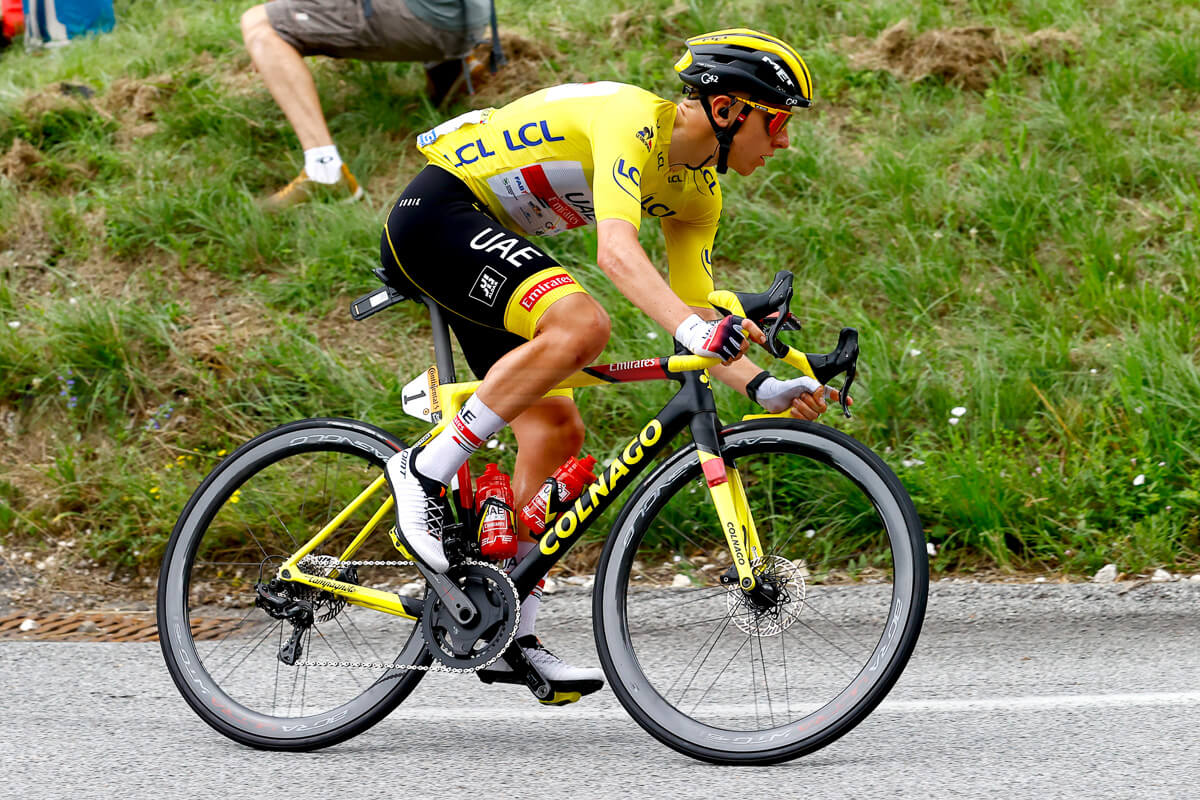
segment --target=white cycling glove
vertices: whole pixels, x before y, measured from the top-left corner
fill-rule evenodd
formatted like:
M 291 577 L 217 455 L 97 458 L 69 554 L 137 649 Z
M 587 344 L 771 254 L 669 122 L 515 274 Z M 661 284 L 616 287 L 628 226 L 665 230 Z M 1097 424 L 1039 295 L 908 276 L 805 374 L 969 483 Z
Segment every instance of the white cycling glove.
M 748 396 L 760 405 L 769 413 L 778 413 L 787 409 L 795 398 L 802 394 L 812 394 L 821 389 L 821 384 L 806 375 L 785 381 L 781 381 L 763 371 L 746 385 Z
M 695 355 L 726 360 L 730 359 L 739 354 L 747 333 L 742 326 L 742 317 L 727 316 L 715 321 L 705 320 L 693 313 L 679 325 L 675 333 L 675 339 Z

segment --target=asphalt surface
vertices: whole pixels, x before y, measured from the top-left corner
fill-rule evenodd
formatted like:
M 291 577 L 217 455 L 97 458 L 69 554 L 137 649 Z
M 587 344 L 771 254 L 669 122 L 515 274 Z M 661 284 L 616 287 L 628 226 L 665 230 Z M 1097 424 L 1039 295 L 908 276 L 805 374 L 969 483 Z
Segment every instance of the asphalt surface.
M 1083 585 L 1007 584 L 934 583 L 924 631 L 909 667 L 886 701 L 860 726 L 828 748 L 774 767 L 719 767 L 696 762 L 660 745 L 631 720 L 607 689 L 570 707 L 544 709 L 519 687 L 486 687 L 470 676 L 430 675 L 388 719 L 353 740 L 317 753 L 285 754 L 251 750 L 227 740 L 199 720 L 176 692 L 156 644 L 0 642 L 0 708 L 9 733 L 0 738 L 0 797 L 46 798 L 233 797 L 458 797 L 472 791 L 486 796 L 563 797 L 655 796 L 697 798 L 755 794 L 785 797 L 881 797 L 1196 798 L 1200 787 L 1200 583 Z M 596 664 L 584 589 L 548 597 L 539 627 L 545 642 L 573 662 Z

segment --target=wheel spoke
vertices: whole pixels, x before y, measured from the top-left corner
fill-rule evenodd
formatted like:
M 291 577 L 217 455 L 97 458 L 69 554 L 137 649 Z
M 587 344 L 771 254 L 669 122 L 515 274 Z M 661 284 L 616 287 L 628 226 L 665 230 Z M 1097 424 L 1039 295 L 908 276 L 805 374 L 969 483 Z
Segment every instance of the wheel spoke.
M 351 544 L 374 514 L 374 508 L 349 506 L 378 475 L 385 454 L 396 451 L 389 438 L 370 435 L 362 425 L 349 430 L 335 421 L 314 421 L 307 426 L 287 425 L 216 467 L 203 496 L 224 498 L 188 504 L 170 542 L 158 599 L 168 619 L 190 619 L 186 610 L 194 608 L 223 617 L 235 616 L 222 609 L 238 609 L 234 620 L 222 622 L 214 642 L 200 641 L 201 624 L 194 635 L 177 624 L 163 625 L 164 653 L 179 685 L 199 714 L 228 736 L 248 744 L 304 740 L 305 746 L 319 747 L 352 726 L 362 727 L 383 716 L 376 711 L 381 703 L 396 704 L 424 674 L 373 667 L 422 657 L 419 633 L 411 620 L 354 606 L 320 588 L 282 579 L 275 571 L 306 537 L 343 516 L 312 556 L 337 556 Z M 387 534 L 374 534 L 358 544 L 355 561 L 393 561 L 397 558 Z M 355 584 L 383 589 L 398 577 L 394 567 L 358 573 Z M 298 637 L 299 660 L 290 667 L 278 657 L 292 635 Z M 253 722 L 256 714 L 301 721 L 273 729 Z M 347 710 L 331 725 L 321 716 L 336 708 Z M 187 587 L 186 595 L 168 596 L 166 586 Z M 390 679 L 385 691 L 372 690 L 385 675 Z M 290 619 L 312 621 L 295 629 Z M 380 652 L 394 652 L 394 658 L 380 658 Z
M 908 607 L 891 601 L 897 547 L 904 553 L 903 568 L 925 567 L 919 533 L 897 509 L 912 505 L 895 481 L 886 484 L 887 494 L 867 496 L 881 486 L 876 467 L 834 431 L 811 425 L 796 432 L 784 426 L 761 436 L 750 431 L 726 441 L 725 457 L 736 460 L 763 549 L 751 564 L 760 586 L 748 593 L 718 583 L 681 591 L 636 583 L 618 565 L 661 563 L 666 553 L 711 557 L 728 549 L 710 504 L 698 504 L 692 490 L 699 470 L 657 472 L 613 532 L 617 545 L 597 573 L 598 609 L 618 616 L 620 627 L 598 620 L 599 642 L 627 706 L 640 722 L 680 751 L 710 759 L 714 748 L 728 747 L 730 763 L 760 757 L 775 761 L 837 737 L 857 723 L 841 724 L 862 702 L 831 704 L 861 675 L 890 625 L 904 625 L 907 641 L 887 654 L 892 663 L 904 663 L 916 638 Z M 899 672 L 894 668 L 871 678 L 888 688 Z M 797 738 L 792 724 L 806 717 L 803 736 Z M 871 686 L 857 686 L 856 698 L 867 698 Z

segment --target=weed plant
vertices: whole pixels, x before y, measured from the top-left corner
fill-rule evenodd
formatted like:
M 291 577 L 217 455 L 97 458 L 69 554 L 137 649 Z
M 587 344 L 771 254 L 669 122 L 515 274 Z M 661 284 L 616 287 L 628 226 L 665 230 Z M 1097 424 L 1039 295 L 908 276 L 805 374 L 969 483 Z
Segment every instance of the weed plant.
M 501 9 L 502 28 L 543 44 L 552 55 L 533 67 L 536 82 L 618 79 L 678 98 L 672 65 L 687 34 L 740 24 L 772 31 L 803 51 L 815 76 L 817 103 L 791 126 L 792 147 L 751 178 L 723 180 L 726 208 L 714 262 L 719 287 L 759 291 L 784 267 L 796 273 L 795 311 L 806 325 L 791 341 L 809 351 L 828 350 L 845 324 L 861 330 L 863 354 L 854 420 L 829 419 L 884 455 L 912 493 L 934 546 L 935 571 L 996 569 L 1086 574 L 1111 561 L 1128 573 L 1195 569 L 1200 548 L 1200 194 L 1200 10 L 1184 0 L 1113 0 L 1101 10 L 1082 0 L 991 0 L 796 4 L 716 1 L 551 2 Z M 422 167 L 414 135 L 480 101 L 473 97 L 438 112 L 425 100 L 420 65 L 310 60 L 334 137 L 369 194 L 359 205 L 313 205 L 266 217 L 254 200 L 287 182 L 301 166 L 296 138 L 250 66 L 237 27 L 244 4 L 226 0 L 118 0 L 115 31 L 39 55 L 12 49 L 0 58 L 0 208 L 0 537 L 6 550 L 78 538 L 91 560 L 151 574 L 176 516 L 205 473 L 237 444 L 274 425 L 314 414 L 364 418 L 411 441 L 424 425 L 400 414 L 400 388 L 432 360 L 428 326 L 420 308 L 404 305 L 356 326 L 347 319 L 348 301 L 372 287 L 381 221 L 401 186 Z M 845 37 L 874 37 L 905 17 L 916 31 L 984 24 L 1014 36 L 1052 27 L 1076 37 L 1065 59 L 1039 64 L 1016 56 L 999 69 L 986 92 L 968 92 L 936 77 L 914 82 L 851 67 Z M 543 242 L 611 310 L 614 335 L 604 361 L 665 354 L 670 338 L 620 297 L 594 265 L 595 233 L 583 232 Z M 604 459 L 671 393 L 667 384 L 578 393 L 591 428 L 585 449 Z M 722 388 L 718 399 L 728 420 L 752 410 L 750 401 Z M 648 223 L 641 240 L 661 265 L 661 235 Z M 511 467 L 512 439 L 504 434 L 505 449 L 484 453 Z M 133 86 L 148 107 L 114 101 Z M 488 99 L 511 99 L 503 72 Z M 17 164 L 22 145 L 37 151 L 33 163 Z

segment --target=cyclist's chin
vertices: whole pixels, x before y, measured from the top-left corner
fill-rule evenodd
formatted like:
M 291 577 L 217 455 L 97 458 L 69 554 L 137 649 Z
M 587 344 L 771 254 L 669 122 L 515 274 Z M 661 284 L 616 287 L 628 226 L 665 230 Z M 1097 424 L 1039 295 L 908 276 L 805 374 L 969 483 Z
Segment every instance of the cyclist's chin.
M 744 177 L 750 175 L 766 163 L 760 158 L 756 158 L 752 161 L 748 160 L 736 163 L 731 162 L 729 165 L 735 172 Z

